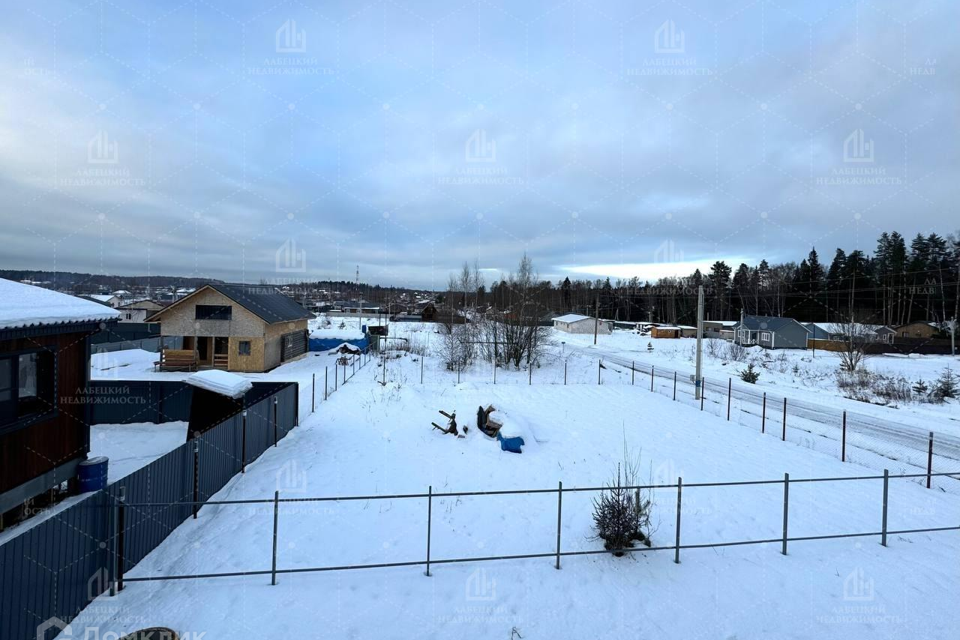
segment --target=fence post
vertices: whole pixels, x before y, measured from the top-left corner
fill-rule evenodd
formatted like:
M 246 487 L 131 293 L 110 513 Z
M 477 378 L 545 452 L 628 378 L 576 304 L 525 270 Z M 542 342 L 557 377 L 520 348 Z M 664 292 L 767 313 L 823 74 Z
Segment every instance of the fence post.
M 460 380 L 462 363 L 458 362 L 457 367 L 457 382 L 458 386 L 460 384 Z
M 272 585 L 276 585 L 277 556 L 278 532 L 279 501 L 279 490 L 275 491 L 273 527 L 272 552 L 272 560 L 271 583 Z
M 888 494 L 889 472 L 886 468 L 884 471 L 883 486 L 882 520 L 882 538 L 881 542 L 882 546 L 887 546 L 887 534 Z
M 430 577 L 430 557 L 431 535 L 432 511 L 432 484 L 428 489 L 428 516 L 427 539 L 426 573 L 426 576 Z
M 120 487 L 119 491 L 117 509 L 117 546 L 116 563 L 117 567 L 116 574 L 116 592 L 123 591 L 124 560 L 125 550 L 125 487 Z
M 328 397 L 328 368 L 329 367 L 325 366 L 325 375 L 324 396 L 324 401 L 326 401 Z
M 246 449 L 246 432 L 247 410 L 242 410 L 241 431 L 241 474 L 245 473 Z
M 682 493 L 682 477 L 678 477 L 677 489 L 678 491 L 677 497 L 676 532 L 675 555 L 674 563 L 679 564 L 680 562 L 681 526 L 681 515 Z
M 927 472 L 926 484 L 926 488 L 930 489 L 931 487 L 932 470 L 933 452 L 933 445 L 934 433 L 929 431 L 928 449 Z
M 598 385 L 602 384 L 601 383 L 601 381 L 602 359 L 598 359 Z
M 788 398 L 784 397 L 783 404 L 783 413 L 782 436 L 782 441 L 785 441 L 786 435 L 786 430 L 787 422 L 786 424 L 787 414 L 787 399 Z
M 783 515 L 783 525 L 782 552 L 783 555 L 787 555 L 788 527 L 789 495 L 789 473 L 784 473 L 784 492 Z
M 423 384 L 424 358 L 423 354 L 421 355 L 420 379 L 420 384 Z
M 845 411 L 843 412 L 842 433 L 842 440 L 841 461 L 845 462 L 846 441 L 847 425 L 847 412 Z
M 192 511 L 193 519 L 197 519 L 199 507 L 199 448 L 198 439 L 194 438 L 193 456 L 194 460 L 193 461 L 193 500 Z
M 312 401 L 311 413 L 315 412 L 315 398 L 316 400 L 315 387 L 316 375 L 314 372 L 312 375 L 312 394 L 311 403 Z
M 567 362 L 568 361 L 564 360 L 564 386 L 568 385 L 567 384 Z
M 761 433 L 764 434 L 765 432 L 766 407 L 767 403 L 767 399 L 766 392 L 763 393 L 762 408 L 762 414 Z
M 532 362 L 528 362 L 528 386 L 532 385 Z
M 651 386 L 650 391 L 653 392 L 654 390 L 654 382 L 655 370 L 655 366 L 651 366 L 651 380 L 650 378 Z
M 494 386 L 496 384 L 497 372 L 497 363 L 496 354 L 494 355 L 493 364 L 493 382 Z
M 338 388 L 338 375 L 336 372 L 336 367 L 337 365 L 335 363 L 335 373 L 334 378 L 335 386 L 334 390 L 336 391 Z
M 273 415 L 274 447 L 277 447 L 278 443 L 278 399 L 275 395 L 273 402 Z
M 700 383 L 700 397 L 701 401 L 700 406 L 700 410 L 703 411 L 704 410 L 705 390 L 705 378 L 701 378 Z
M 677 373 L 675 370 L 673 385 L 673 401 L 676 401 L 677 379 Z
M 727 417 L 727 421 L 730 421 L 731 413 L 732 384 L 732 378 L 728 378 L 728 398 Z
M 636 373 L 635 366 L 635 361 L 632 361 L 631 366 L 631 385 L 634 385 L 635 381 L 635 371 Z
M 562 480 L 558 484 L 558 508 L 557 531 L 556 562 L 556 568 L 558 571 L 561 567 L 560 563 L 561 543 L 561 530 L 562 508 Z

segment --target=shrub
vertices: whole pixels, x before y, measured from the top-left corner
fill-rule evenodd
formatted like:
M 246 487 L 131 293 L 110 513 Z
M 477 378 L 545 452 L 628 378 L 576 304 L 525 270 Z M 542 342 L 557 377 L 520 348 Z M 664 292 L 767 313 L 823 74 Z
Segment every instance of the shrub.
M 929 392 L 929 388 L 927 384 L 926 384 L 921 377 L 912 387 L 913 392 L 919 396 L 923 397 L 927 396 Z
M 747 356 L 747 349 L 741 344 L 730 342 L 727 345 L 727 351 L 726 358 L 734 362 L 743 362 Z
M 758 380 L 760 376 L 760 371 L 757 371 L 751 362 L 746 369 L 740 371 L 739 374 L 740 378 L 744 381 L 751 384 L 755 384 Z
M 937 380 L 932 392 L 932 396 L 939 402 L 943 402 L 947 399 L 952 399 L 957 398 L 960 393 L 957 378 L 949 367 L 946 367 Z

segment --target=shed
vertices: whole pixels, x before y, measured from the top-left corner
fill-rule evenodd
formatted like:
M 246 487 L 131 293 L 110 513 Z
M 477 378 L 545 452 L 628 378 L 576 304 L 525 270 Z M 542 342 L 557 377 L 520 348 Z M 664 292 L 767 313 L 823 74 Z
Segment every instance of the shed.
M 656 326 L 651 328 L 650 333 L 651 338 L 677 338 L 681 337 L 681 330 L 680 326 L 664 325 Z
M 77 465 L 86 458 L 89 450 L 88 388 L 89 384 L 89 336 L 116 322 L 119 314 L 116 310 L 96 302 L 0 278 L 0 516 L 39 494 L 75 477 Z
M 553 318 L 553 325 L 555 329 L 568 333 L 581 334 L 592 334 L 595 330 L 601 334 L 608 334 L 612 333 L 612 323 L 604 320 L 598 320 L 590 316 L 575 314 L 567 314 Z

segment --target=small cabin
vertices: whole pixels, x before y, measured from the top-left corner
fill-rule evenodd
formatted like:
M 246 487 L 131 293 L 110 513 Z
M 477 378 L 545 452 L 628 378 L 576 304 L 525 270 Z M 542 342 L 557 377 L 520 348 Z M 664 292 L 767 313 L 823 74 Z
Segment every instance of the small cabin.
M 88 387 L 90 363 L 90 336 L 117 321 L 119 312 L 100 303 L 0 278 L 0 528 L 18 519 L 25 503 L 76 477 L 78 463 L 86 459 L 89 450 Z

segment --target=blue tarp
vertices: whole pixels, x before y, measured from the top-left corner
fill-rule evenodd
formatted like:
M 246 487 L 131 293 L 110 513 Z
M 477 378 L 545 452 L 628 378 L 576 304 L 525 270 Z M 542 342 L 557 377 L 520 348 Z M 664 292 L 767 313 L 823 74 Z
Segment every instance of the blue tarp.
M 366 335 L 364 338 L 347 340 L 332 338 L 309 338 L 309 351 L 320 352 L 329 351 L 338 347 L 342 344 L 346 343 L 366 351 L 369 345 Z
M 501 450 L 516 453 L 522 453 L 521 448 L 525 443 L 522 437 L 504 437 L 498 432 L 497 437 L 501 446 Z

